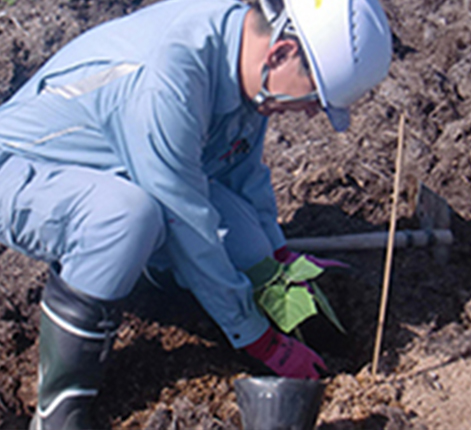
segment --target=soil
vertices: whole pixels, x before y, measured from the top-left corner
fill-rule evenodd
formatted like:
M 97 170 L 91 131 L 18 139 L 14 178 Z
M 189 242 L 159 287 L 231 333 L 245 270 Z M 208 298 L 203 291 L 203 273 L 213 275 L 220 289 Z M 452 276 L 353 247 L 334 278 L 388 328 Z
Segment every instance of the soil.
M 380 429 L 391 430 L 468 430 L 471 426 L 469 398 L 471 391 L 471 135 L 471 30 L 471 17 L 467 0 L 383 0 L 394 35 L 394 58 L 388 78 L 353 107 L 351 129 L 346 133 L 334 134 L 323 116 L 309 121 L 301 113 L 272 117 L 266 141 L 266 162 L 272 169 L 280 216 L 287 237 L 319 236 L 387 230 L 390 214 L 399 117 L 406 114 L 404 171 L 398 208 L 398 230 L 421 228 L 414 210 L 415 182 L 421 181 L 450 204 L 454 242 L 445 252 L 435 252 L 435 247 L 396 249 L 377 379 L 372 378 L 371 367 L 385 257 L 385 249 L 331 253 L 327 255 L 350 263 L 351 270 L 325 272 L 319 282 L 348 331 L 344 337 L 319 316 L 300 327 L 307 343 L 323 355 L 332 373 L 323 379 L 326 389 L 317 424 L 320 430 Z M 162 291 L 141 278 L 128 304 L 94 415 L 103 429 L 240 429 L 241 421 L 232 382 L 237 378 L 268 372 L 241 353 L 232 349 L 214 324 L 189 295 L 169 285 Z M 0 255 L 0 429 L 25 430 L 36 404 L 36 371 L 38 360 L 38 305 L 47 270 L 46 266 L 2 247 Z M 128 13 L 152 2 L 135 0 L 17 0 L 12 5 L 0 2 L 0 100 L 6 100 L 44 61 L 74 36 L 98 23 Z

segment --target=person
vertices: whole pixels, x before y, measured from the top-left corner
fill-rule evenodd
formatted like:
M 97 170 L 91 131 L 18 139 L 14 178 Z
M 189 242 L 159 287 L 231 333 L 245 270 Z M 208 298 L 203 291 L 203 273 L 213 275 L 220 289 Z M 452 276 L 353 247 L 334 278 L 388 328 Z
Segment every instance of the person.
M 251 282 L 245 272 L 268 256 L 285 263 L 299 257 L 286 248 L 286 242 L 276 217 L 276 205 L 268 168 L 261 162 L 267 117 L 274 112 L 305 111 L 310 118 L 323 110 L 337 132 L 348 128 L 350 105 L 386 77 L 391 57 L 391 41 L 387 19 L 377 0 L 284 0 L 249 5 L 238 0 L 165 0 L 87 31 L 57 52 L 0 110 L 0 241 L 9 247 L 50 264 L 50 272 L 41 303 L 38 405 L 29 429 L 91 429 L 90 406 L 99 389 L 101 377 L 120 319 L 120 306 L 147 265 L 172 272 L 181 287 L 188 288 L 223 331 L 234 348 L 243 349 L 281 376 L 316 379 L 323 360 L 304 344 L 274 330 L 254 302 Z

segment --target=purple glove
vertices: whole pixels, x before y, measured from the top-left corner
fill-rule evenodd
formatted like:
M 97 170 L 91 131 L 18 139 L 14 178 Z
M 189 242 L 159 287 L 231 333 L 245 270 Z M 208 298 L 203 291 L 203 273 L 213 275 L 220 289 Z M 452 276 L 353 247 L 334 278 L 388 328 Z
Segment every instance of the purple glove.
M 278 375 L 284 377 L 302 379 L 310 379 L 315 380 L 319 379 L 319 374 L 316 366 L 327 371 L 327 367 L 321 357 L 312 350 L 295 339 L 284 335 L 276 331 L 270 327 L 258 340 L 244 348 L 247 353 L 253 357 L 261 361 Z
M 278 262 L 286 264 L 290 264 L 302 255 L 298 253 L 290 251 L 286 245 L 274 251 L 274 257 Z M 339 261 L 335 260 L 325 259 L 321 259 L 309 254 L 304 254 L 305 258 L 317 266 L 323 269 L 329 267 L 336 267 L 349 268 L 349 265 Z

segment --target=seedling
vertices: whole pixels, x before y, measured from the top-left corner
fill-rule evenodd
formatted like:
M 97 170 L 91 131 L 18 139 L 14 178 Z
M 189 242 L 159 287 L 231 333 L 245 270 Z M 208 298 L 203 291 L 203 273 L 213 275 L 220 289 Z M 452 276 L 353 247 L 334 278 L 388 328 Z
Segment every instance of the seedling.
M 288 333 L 294 330 L 305 320 L 318 314 L 318 307 L 340 332 L 345 333 L 344 329 L 331 306 L 327 298 L 314 280 L 325 271 L 302 256 L 290 264 L 282 264 L 270 258 L 266 259 L 247 272 L 254 286 L 254 296 L 257 303 L 262 309 L 283 332 Z

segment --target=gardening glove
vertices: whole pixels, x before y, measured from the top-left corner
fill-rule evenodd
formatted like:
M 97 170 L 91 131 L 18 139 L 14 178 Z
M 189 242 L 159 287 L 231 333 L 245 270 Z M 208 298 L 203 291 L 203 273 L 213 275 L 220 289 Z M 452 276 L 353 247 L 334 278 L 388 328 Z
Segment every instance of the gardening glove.
M 256 341 L 244 348 L 249 355 L 261 361 L 278 375 L 282 377 L 317 380 L 320 376 L 316 366 L 326 371 L 328 370 L 322 358 L 312 350 L 292 337 L 286 336 L 269 327 L 267 331 Z
M 286 264 L 290 264 L 303 255 L 309 261 L 319 267 L 323 269 L 330 267 L 336 267 L 347 268 L 351 267 L 347 264 L 336 260 L 324 259 L 318 258 L 312 255 L 308 254 L 302 254 L 290 251 L 286 245 L 274 251 L 274 259 L 281 263 Z

